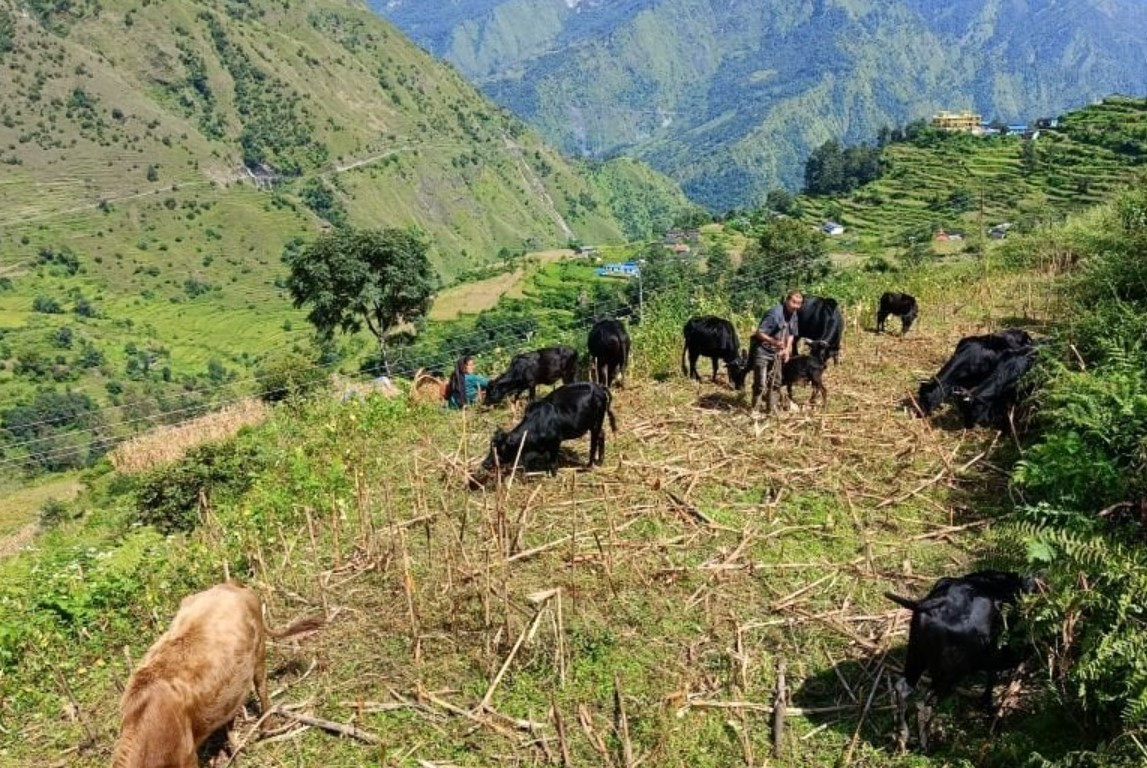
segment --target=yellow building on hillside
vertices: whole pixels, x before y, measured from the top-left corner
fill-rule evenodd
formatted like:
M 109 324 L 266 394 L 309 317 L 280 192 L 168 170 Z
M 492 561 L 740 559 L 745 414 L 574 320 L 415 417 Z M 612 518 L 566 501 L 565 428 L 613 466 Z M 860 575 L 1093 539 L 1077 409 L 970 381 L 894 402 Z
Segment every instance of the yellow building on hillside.
M 942 111 L 932 117 L 931 123 L 932 127 L 944 130 L 978 133 L 982 130 L 982 122 L 981 115 L 968 111 L 957 113 Z

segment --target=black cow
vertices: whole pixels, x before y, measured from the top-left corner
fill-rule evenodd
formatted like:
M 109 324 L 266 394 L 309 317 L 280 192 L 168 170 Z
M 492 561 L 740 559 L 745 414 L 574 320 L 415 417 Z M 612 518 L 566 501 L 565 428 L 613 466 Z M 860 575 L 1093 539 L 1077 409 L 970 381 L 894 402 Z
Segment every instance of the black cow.
M 844 323 L 842 312 L 835 299 L 815 296 L 804 296 L 802 305 L 798 312 L 798 344 L 801 339 L 806 340 L 814 350 L 821 362 L 826 362 L 830 356 L 836 365 L 839 361 L 839 356 Z M 822 341 L 824 345 L 812 345 L 813 341 Z
M 608 388 L 623 375 L 627 366 L 630 352 L 630 340 L 624 324 L 615 319 L 607 318 L 596 322 L 590 332 L 588 339 L 588 350 L 596 370 L 597 382 Z
M 560 380 L 565 384 L 573 383 L 577 378 L 578 355 L 576 350 L 567 346 L 554 346 L 516 355 L 511 361 L 507 370 L 490 382 L 485 398 L 487 404 L 495 405 L 507 397 L 516 397 L 528 389 L 530 401 L 536 397 L 536 386 L 543 384 L 552 384 Z
M 994 334 L 966 337 L 959 342 L 954 353 L 935 376 L 921 383 L 918 394 L 917 403 L 922 413 L 928 415 L 943 403 L 945 399 L 959 390 L 971 390 L 980 385 L 995 369 L 1001 357 L 1005 354 L 1029 349 L 1033 343 L 1030 335 L 1019 329 L 1008 329 Z
M 823 383 L 823 376 L 825 364 L 824 359 L 813 355 L 798 355 L 784 362 L 781 371 L 781 385 L 786 388 L 789 401 L 793 400 L 792 388 L 795 383 L 807 382 L 811 385 L 812 391 L 809 402 L 810 407 L 820 393 L 822 406 L 827 403 L 827 390 Z
M 727 367 L 730 381 L 737 390 L 742 390 L 749 367 L 744 355 L 740 350 L 736 330 L 730 321 L 714 316 L 692 317 L 683 327 L 684 345 L 682 353 L 682 373 L 696 380 L 700 380 L 696 365 L 698 358 L 704 356 L 711 358 L 713 371 L 712 380 L 716 381 L 720 361 L 724 361 Z M 688 369 L 686 369 L 686 357 L 688 357 Z
M 498 428 L 492 438 L 490 450 L 482 466 L 488 471 L 497 463 L 503 466 L 512 466 L 520 451 L 522 465 L 527 466 L 538 459 L 545 459 L 549 473 L 556 476 L 560 445 L 563 440 L 575 439 L 590 432 L 590 449 L 586 466 L 603 463 L 605 447 L 604 420 L 608 416 L 612 431 L 616 432 L 615 417 L 610 408 L 611 395 L 608 389 L 590 382 L 578 382 L 557 388 L 543 399 L 531 403 L 527 408 L 521 422 L 508 432 Z
M 890 315 L 900 316 L 902 323 L 902 335 L 907 333 L 918 315 L 918 307 L 917 300 L 911 295 L 906 293 L 886 292 L 881 295 L 877 316 L 876 329 L 878 333 L 884 332 L 886 319 Z
M 912 600 L 888 592 L 885 596 L 913 612 L 910 625 L 906 660 L 902 676 L 896 683 L 894 696 L 897 707 L 898 742 L 902 751 L 906 747 L 908 736 L 906 710 L 908 697 L 925 671 L 929 674 L 931 685 L 929 695 L 918 704 L 918 728 L 922 748 L 927 750 L 927 727 L 931 714 L 930 702 L 938 701 L 950 693 L 961 680 L 979 670 L 989 674 L 984 699 L 989 708 L 997 673 L 1014 665 L 1015 659 L 997 648 L 1003 625 L 1001 606 L 1014 604 L 1021 594 L 1035 591 L 1036 581 L 1010 572 L 980 571 L 957 578 L 940 578 L 922 600 Z
M 1003 426 L 1006 422 L 1008 413 L 1021 397 L 1019 381 L 1034 365 L 1036 357 L 1034 347 L 1023 350 L 1003 353 L 991 374 L 973 390 L 957 392 L 956 404 L 963 416 L 965 427 L 970 428 L 978 426 Z

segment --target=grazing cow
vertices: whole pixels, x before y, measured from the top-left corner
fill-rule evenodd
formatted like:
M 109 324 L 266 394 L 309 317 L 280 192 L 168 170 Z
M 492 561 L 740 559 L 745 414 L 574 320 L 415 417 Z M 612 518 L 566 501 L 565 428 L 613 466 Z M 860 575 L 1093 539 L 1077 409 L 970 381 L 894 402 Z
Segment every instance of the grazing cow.
M 810 343 L 820 341 L 825 344 L 813 347 L 821 362 L 826 362 L 830 356 L 835 364 L 839 364 L 839 356 L 844 323 L 842 312 L 835 299 L 824 297 L 804 296 L 803 304 L 798 311 L 798 343 L 802 339 Z
M 978 426 L 1003 426 L 1007 421 L 1008 412 L 1020 398 L 1019 381 L 1035 364 L 1035 348 L 1028 349 L 1004 352 L 993 370 L 982 383 L 971 390 L 957 392 L 956 404 L 963 416 L 965 427 L 970 428 Z
M 259 597 L 249 589 L 230 581 L 184 598 L 170 627 L 151 647 L 138 667 L 131 675 L 121 701 L 121 734 L 114 751 L 113 768 L 197 768 L 197 750 L 212 733 L 229 723 L 242 707 L 253 685 L 263 713 L 269 712 L 270 702 L 266 687 L 265 648 L 266 637 L 288 637 L 320 626 L 323 619 L 303 619 L 279 631 L 265 627 Z
M 719 364 L 722 360 L 726 363 L 730 381 L 737 390 L 743 389 L 745 379 L 749 368 L 744 353 L 740 351 L 736 330 L 730 321 L 714 316 L 692 317 L 683 327 L 684 345 L 682 353 L 682 373 L 696 380 L 700 380 L 696 365 L 698 358 L 704 356 L 711 358 L 713 371 L 712 381 L 716 382 Z M 686 357 L 688 357 L 688 369 L 686 369 Z
M 799 355 L 784 362 L 781 371 L 781 380 L 780 384 L 786 388 L 789 401 L 793 402 L 793 395 L 792 388 L 795 383 L 808 382 L 811 386 L 812 392 L 810 396 L 809 405 L 813 405 L 818 394 L 821 394 L 821 406 L 827 404 L 827 390 L 823 384 L 824 360 L 813 355 Z
M 596 322 L 590 332 L 588 339 L 588 350 L 596 370 L 597 383 L 608 388 L 623 375 L 627 366 L 630 352 L 630 340 L 624 324 L 615 319 L 607 318 Z
M 507 397 L 516 397 L 528 389 L 530 401 L 536 397 L 536 387 L 541 384 L 553 384 L 559 380 L 566 385 L 576 381 L 578 356 L 576 350 L 567 346 L 554 346 L 516 355 L 511 361 L 508 370 L 490 382 L 487 389 L 485 398 L 486 404 L 495 405 Z
M 966 337 L 959 342 L 954 353 L 936 375 L 920 384 L 917 403 L 923 415 L 928 415 L 943 403 L 945 399 L 959 390 L 971 390 L 980 385 L 995 369 L 1001 357 L 1005 354 L 1030 349 L 1033 340 L 1026 332 L 1016 329 L 1008 329 L 994 334 Z
M 1001 606 L 1014 604 L 1021 594 L 1035 591 L 1036 581 L 1010 572 L 981 571 L 957 578 L 940 578 L 922 600 L 912 600 L 888 592 L 884 596 L 913 612 L 910 624 L 907 655 L 902 676 L 895 685 L 899 747 L 904 751 L 908 740 L 907 699 L 925 671 L 931 679 L 930 694 L 918 704 L 918 727 L 922 750 L 927 748 L 927 726 L 932 713 L 928 699 L 936 702 L 949 694 L 962 679 L 976 672 L 987 671 L 988 679 L 983 701 L 990 707 L 997 672 L 1014 666 L 1015 660 L 1010 654 L 1002 653 L 997 647 L 1003 624 Z
M 527 408 L 521 422 L 508 432 L 497 429 L 491 440 L 490 452 L 481 466 L 488 471 L 496 465 L 512 466 L 520 451 L 522 464 L 527 465 L 536 459 L 546 459 L 549 474 L 556 475 L 561 441 L 578 438 L 590 432 L 590 447 L 587 468 L 595 462 L 600 465 L 604 461 L 605 443 L 604 420 L 608 416 L 612 431 L 616 432 L 615 416 L 611 410 L 611 395 L 609 389 L 590 382 L 578 382 L 557 388 L 543 399 L 531 403 Z
M 911 295 L 906 293 L 886 292 L 881 295 L 877 316 L 876 329 L 878 333 L 883 333 L 885 329 L 885 321 L 889 315 L 895 315 L 900 317 L 902 322 L 902 335 L 907 333 L 918 315 L 918 307 L 917 300 Z

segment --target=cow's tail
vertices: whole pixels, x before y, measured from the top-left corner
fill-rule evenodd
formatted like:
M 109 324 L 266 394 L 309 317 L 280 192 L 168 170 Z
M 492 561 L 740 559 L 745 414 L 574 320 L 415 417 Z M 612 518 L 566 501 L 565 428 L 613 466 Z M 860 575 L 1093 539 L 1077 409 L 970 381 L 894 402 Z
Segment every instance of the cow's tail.
M 327 621 L 326 617 L 322 616 L 312 616 L 299 619 L 281 628 L 274 628 L 267 626 L 267 634 L 274 639 L 283 639 L 319 629 L 325 625 Z
M 606 396 L 606 413 L 609 419 L 611 430 L 614 434 L 617 430 L 615 416 L 611 408 L 612 398 L 612 393 L 607 389 L 605 390 Z
M 919 607 L 919 602 L 902 597 L 890 592 L 885 592 L 884 596 L 894 602 L 909 610 L 916 611 Z
M 688 351 L 688 341 L 684 341 L 681 358 L 681 369 L 682 375 L 688 376 L 689 374 L 686 363 L 686 359 Z

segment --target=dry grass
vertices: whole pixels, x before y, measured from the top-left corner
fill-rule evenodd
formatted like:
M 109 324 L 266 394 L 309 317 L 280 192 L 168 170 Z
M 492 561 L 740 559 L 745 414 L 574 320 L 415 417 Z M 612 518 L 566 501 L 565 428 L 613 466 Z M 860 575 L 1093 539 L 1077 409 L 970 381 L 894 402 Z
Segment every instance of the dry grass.
M 589 472 L 569 465 L 585 460 L 586 440 L 569 445 L 558 479 L 533 474 L 489 479 L 479 491 L 468 490 L 494 424 L 513 421 L 502 411 L 463 413 L 425 422 L 403 437 L 403 452 L 379 448 L 380 459 L 361 465 L 363 494 L 338 535 L 307 564 L 290 572 L 320 574 L 304 579 L 273 570 L 266 575 L 285 594 L 306 594 L 315 605 L 341 605 L 347 612 L 308 652 L 330 671 L 303 682 L 288 698 L 306 700 L 325 716 L 358 725 L 422 763 L 620 765 L 751 764 L 771 749 L 771 702 L 778 662 L 786 663 L 790 698 L 781 750 L 807 764 L 830 764 L 842 757 L 895 764 L 881 735 L 888 730 L 886 690 L 906 628 L 906 615 L 882 598 L 883 590 L 920 594 L 934 578 L 971 568 L 1006 479 L 987 459 L 1001 435 L 911 418 L 902 403 L 917 377 L 937 369 L 961 336 L 997 327 L 966 304 L 929 302 L 929 327 L 904 339 L 849 329 L 846 364 L 829 371 L 830 404 L 826 410 L 785 413 L 767 421 L 749 415 L 734 392 L 673 377 L 662 383 L 653 359 L 637 357 L 632 385 L 617 391 L 614 403 L 621 429 L 609 442 L 606 465 Z M 308 743 L 335 763 L 351 765 L 358 746 L 335 758 L 329 738 L 315 734 Z M 997 286 L 993 317 L 1024 313 L 1005 286 Z M 290 761 L 293 748 L 272 743 L 258 750 L 258 765 Z M 992 737 L 973 724 L 967 737 L 973 751 Z
M 674 355 L 644 351 L 636 328 L 632 383 L 614 393 L 619 434 L 609 435 L 605 466 L 583 471 L 588 440 L 568 444 L 558 478 L 518 472 L 470 488 L 493 427 L 513 420 L 504 410 L 428 411 L 399 434 L 338 432 L 337 443 L 281 447 L 332 459 L 332 449 L 353 469 L 353 489 L 307 510 L 305 526 L 271 531 L 250 557 L 277 619 L 320 607 L 337 617 L 298 651 L 274 650 L 272 666 L 279 705 L 357 728 L 382 745 L 335 738 L 293 718 L 244 750 L 244 765 L 527 765 L 694 766 L 761 765 L 774 746 L 774 721 L 782 722 L 779 765 L 922 765 L 921 758 L 898 758 L 890 751 L 887 682 L 895 672 L 908 618 L 881 593 L 919 594 L 937 576 L 961 572 L 976 562 L 1002 500 L 1006 476 L 991 463 L 991 450 L 1009 439 L 989 430 L 963 431 L 944 418 L 931 422 L 910 417 L 902 401 L 917 379 L 940 366 L 961 336 L 997 329 L 1002 318 L 1032 314 L 1030 293 L 1000 280 L 990 289 L 941 286 L 921 299 L 929 321 L 907 338 L 869 333 L 853 321 L 846 335 L 844 363 L 827 371 L 828 408 L 755 418 L 731 389 L 681 379 Z M 979 720 L 963 720 L 939 762 L 978 755 L 994 737 Z M 106 730 L 113 729 L 115 689 L 87 692 Z M 789 694 L 781 716 L 772 708 L 782 662 Z M 25 731 L 26 738 L 49 740 L 48 732 Z M 100 764 L 94 753 L 78 764 Z
M 437 294 L 428 317 L 433 321 L 444 321 L 453 320 L 464 314 L 476 314 L 484 310 L 493 308 L 503 296 L 520 299 L 524 296 L 523 289 L 529 277 L 538 267 L 572 256 L 574 252 L 566 248 L 528 253 L 527 258 L 538 266 L 529 266 L 483 280 L 461 284 L 444 290 Z
M 199 445 L 233 436 L 243 427 L 260 423 L 266 419 L 269 413 L 268 407 L 258 398 L 247 398 L 218 411 L 178 425 L 162 427 L 131 439 L 117 446 L 108 456 L 117 471 L 127 474 L 133 474 L 145 471 L 159 465 L 177 461 L 191 449 Z

